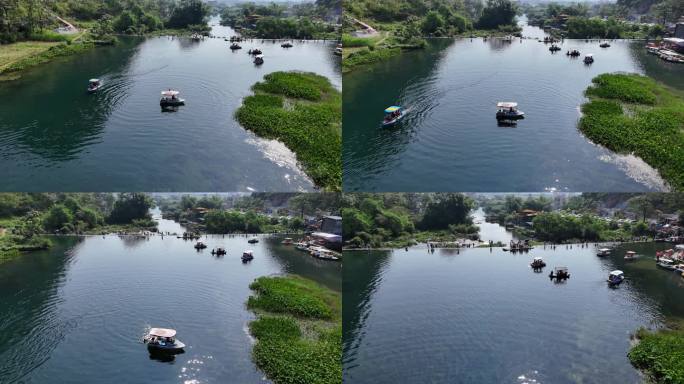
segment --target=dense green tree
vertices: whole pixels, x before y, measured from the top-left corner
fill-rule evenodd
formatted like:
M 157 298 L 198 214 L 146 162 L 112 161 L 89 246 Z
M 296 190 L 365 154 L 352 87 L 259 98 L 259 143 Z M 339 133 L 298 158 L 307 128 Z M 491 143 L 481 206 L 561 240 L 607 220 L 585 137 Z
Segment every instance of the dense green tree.
M 471 220 L 469 215 L 474 205 L 472 200 L 462 194 L 444 193 L 437 195 L 435 200 L 426 206 L 425 213 L 420 224 L 420 228 L 433 230 L 434 229 L 447 229 L 452 224 L 470 224 Z
M 445 22 L 444 18 L 441 14 L 436 11 L 429 11 L 425 17 L 422 23 L 422 31 L 426 34 L 431 35 L 436 33 L 437 31 L 445 26 Z
M 49 231 L 53 231 L 62 229 L 65 225 L 71 223 L 73 220 L 73 215 L 69 209 L 64 205 L 60 204 L 56 204 L 49 209 L 44 218 L 44 225 L 45 229 Z
M 517 4 L 510 0 L 488 0 L 486 5 L 482 12 L 482 14 L 477 23 L 479 28 L 488 29 L 492 29 L 506 25 L 513 25 L 515 22 L 515 17 L 517 13 Z
M 210 10 L 207 4 L 201 0 L 180 0 L 179 4 L 174 9 L 168 21 L 167 25 L 172 28 L 185 28 L 191 25 L 202 25 L 206 24 L 206 20 L 210 13 Z
M 149 196 L 143 193 L 121 193 L 115 203 L 112 211 L 109 215 L 108 222 L 115 224 L 126 224 L 130 223 L 134 220 L 149 218 L 149 209 L 153 206 L 153 202 Z

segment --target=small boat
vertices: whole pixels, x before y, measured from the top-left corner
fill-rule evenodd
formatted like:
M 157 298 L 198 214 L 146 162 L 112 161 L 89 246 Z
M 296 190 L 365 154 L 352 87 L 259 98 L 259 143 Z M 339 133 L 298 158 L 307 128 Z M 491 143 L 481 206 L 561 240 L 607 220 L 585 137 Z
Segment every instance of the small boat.
M 637 258 L 636 252 L 634 251 L 627 251 L 624 257 L 624 260 L 633 260 Z
M 674 270 L 679 274 L 680 274 L 684 273 L 684 264 L 677 264 L 675 265 L 674 266 Z
M 214 255 L 226 255 L 227 253 L 227 252 L 224 248 L 220 248 L 220 247 L 216 249 L 212 249 L 211 254 Z
M 180 106 L 185 104 L 185 100 L 178 97 L 179 91 L 169 89 L 169 90 L 161 92 L 161 96 L 160 103 L 161 107 L 167 107 Z
M 245 250 L 241 258 L 243 262 L 246 261 L 251 261 L 253 258 L 254 260 L 253 252 L 252 250 Z
M 647 46 L 646 48 L 648 53 L 650 54 L 659 55 L 660 53 L 660 48 L 656 46 Z
M 611 46 L 609 43 L 605 42 L 603 44 L 602 42 L 599 46 L 602 48 L 607 48 Z
M 301 242 L 296 242 L 298 243 L 294 243 L 295 249 L 302 251 L 309 251 L 309 246 L 307 243 Z
M 619 270 L 610 271 L 607 281 L 610 285 L 618 285 L 625 280 L 623 271 Z
M 400 106 L 390 106 L 384 110 L 385 116 L 382 122 L 382 127 L 389 127 L 394 125 L 401 121 L 406 115 L 406 111 Z
M 610 255 L 611 251 L 611 249 L 609 248 L 600 248 L 597 253 L 597 256 L 601 257 L 608 256 Z
M 262 54 L 262 51 L 260 49 L 256 48 L 248 51 L 248 54 L 253 55 L 258 55 Z
M 594 62 L 593 54 L 586 54 L 583 60 L 584 63 L 586 64 L 590 64 Z
M 577 48 L 572 50 L 568 51 L 567 50 L 566 55 L 572 57 L 576 57 L 581 55 L 579 50 L 578 52 Z
M 497 120 L 509 120 L 524 119 L 524 112 L 518 110 L 517 107 L 518 106 L 517 102 L 497 102 L 497 109 L 496 116 Z
M 257 243 L 260 241 L 256 238 L 252 238 L 248 240 L 248 243 L 253 244 Z
M 293 239 L 291 238 L 285 238 L 281 243 L 285 245 L 289 245 L 293 244 Z
M 243 48 L 237 43 L 233 43 L 230 45 L 230 49 L 233 50 L 238 50 Z
M 87 89 L 87 90 L 89 93 L 93 93 L 97 91 L 102 87 L 102 83 L 100 79 L 97 79 L 93 78 L 95 79 L 90 79 L 89 82 Z
M 200 250 L 198 249 L 203 249 L 207 248 L 207 245 L 202 242 L 197 242 L 194 246 L 194 248 Z
M 674 261 L 670 259 L 665 258 L 661 258 L 655 263 L 661 268 L 673 271 L 675 270 Z
M 293 44 L 289 43 L 291 42 L 287 42 L 282 44 L 281 43 L 281 47 L 285 48 L 289 48 L 293 47 Z
M 569 271 L 567 267 L 557 267 L 553 270 L 555 271 L 550 271 L 549 278 L 553 279 L 562 280 L 570 278 L 570 276 Z
M 550 50 L 553 54 L 553 52 L 560 51 L 561 49 L 558 45 L 554 44 L 552 44 L 549 48 L 549 52 Z
M 342 56 L 343 52 L 342 44 L 338 44 L 335 49 L 334 52 L 335 55 Z
M 534 257 L 532 263 L 531 261 L 530 266 L 534 269 L 541 269 L 545 267 L 547 265 L 546 264 L 541 257 Z
M 158 328 L 151 328 L 148 333 L 143 339 L 143 341 L 147 346 L 149 352 L 179 353 L 183 352 L 185 344 L 175 338 L 176 330 L 172 329 Z
M 264 63 L 263 55 L 259 54 L 255 56 L 253 62 L 256 65 L 260 65 Z
M 330 260 L 335 261 L 339 260 L 339 257 L 338 257 L 331 251 L 325 248 L 321 247 L 313 247 L 310 252 L 311 256 L 321 259 L 326 260 Z

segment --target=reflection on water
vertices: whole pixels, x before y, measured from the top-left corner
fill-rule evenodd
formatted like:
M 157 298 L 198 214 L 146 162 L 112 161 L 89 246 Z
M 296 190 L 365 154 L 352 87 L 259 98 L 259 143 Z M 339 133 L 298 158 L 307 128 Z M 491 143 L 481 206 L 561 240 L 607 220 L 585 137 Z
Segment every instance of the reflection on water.
M 632 161 L 628 156 L 619 156 L 588 141 L 577 129 L 584 90 L 598 74 L 619 71 L 645 73 L 676 88 L 684 89 L 684 67 L 672 65 L 644 52 L 643 42 L 615 41 L 609 49 L 600 49 L 597 41 L 566 40 L 561 43 L 562 52 L 552 55 L 546 45 L 534 39 L 514 39 L 509 42 L 497 38 L 433 39 L 425 50 L 408 52 L 368 68 L 344 75 L 344 147 L 343 156 L 345 189 L 371 191 L 532 191 L 549 190 L 572 191 L 639 191 L 668 189 L 655 170 L 642 161 Z M 495 117 L 496 102 L 517 101 L 526 118 L 512 126 L 498 126 Z M 392 104 L 402 105 L 408 109 L 407 117 L 397 127 L 381 129 L 382 110 Z M 563 52 L 575 48 L 584 54 L 593 52 L 597 61 L 589 67 Z M 526 27 L 524 33 L 528 36 L 534 27 Z
M 595 246 L 562 246 L 555 249 L 539 247 L 526 254 L 512 254 L 499 249 L 466 249 L 457 254 L 437 251 L 432 255 L 423 249 L 345 253 L 344 288 L 344 379 L 358 383 L 431 382 L 436 383 L 566 383 L 597 382 L 609 377 L 615 382 L 638 383 L 642 379 L 625 356 L 630 346 L 629 334 L 641 326 L 658 326 L 669 316 L 684 317 L 684 303 L 680 299 L 684 289 L 682 279 L 674 274 L 656 268 L 653 259 L 655 251 L 668 245 L 651 243 L 619 245 L 610 258 L 597 258 Z M 563 284 L 551 283 L 546 275 L 555 266 L 567 266 L 572 277 Z M 606 285 L 607 273 L 614 269 L 624 270 L 628 280 L 615 290 Z M 536 256 L 542 256 L 548 264 L 543 273 L 535 274 L 528 264 Z M 627 250 L 634 250 L 642 256 L 635 263 L 626 263 L 622 257 Z
M 251 383 L 262 382 L 263 377 L 251 360 L 252 343 L 245 328 L 254 315 L 244 307 L 250 292 L 248 285 L 259 276 L 283 273 L 296 273 L 335 289 L 341 289 L 341 263 L 327 263 L 280 244 L 281 239 L 262 236 L 258 244 L 248 244 L 245 236 L 210 236 L 201 238 L 210 248 L 197 252 L 192 243 L 172 236 L 140 238 L 132 242 L 124 237 L 111 235 L 83 238 L 55 238 L 56 247 L 48 251 L 32 253 L 2 264 L 0 275 L 0 381 L 9 383 L 78 382 L 120 383 L 123 377 L 129 383 L 209 383 L 230 382 Z M 185 352 L 171 359 L 150 355 L 141 340 L 146 331 L 153 326 L 177 329 L 179 339 L 187 345 Z M 254 250 L 255 260 L 244 265 L 239 258 L 247 248 Z M 225 247 L 229 254 L 220 258 L 213 257 L 209 251 L 215 247 Z

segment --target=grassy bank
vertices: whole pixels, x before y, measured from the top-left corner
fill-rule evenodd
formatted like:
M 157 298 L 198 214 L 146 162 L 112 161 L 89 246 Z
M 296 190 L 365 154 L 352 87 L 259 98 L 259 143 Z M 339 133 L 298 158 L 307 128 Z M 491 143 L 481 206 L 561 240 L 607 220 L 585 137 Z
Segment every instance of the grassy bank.
M 84 52 L 96 46 L 93 42 L 73 43 L 39 42 L 20 42 L 7 45 L 0 46 L 0 81 L 5 80 L 13 80 L 20 77 L 20 72 L 38 65 L 49 62 L 58 57 L 68 56 Z M 7 57 L 4 53 L 8 53 Z
M 297 276 L 259 277 L 249 286 L 256 294 L 250 297 L 247 303 L 248 308 L 256 312 L 258 319 L 250 323 L 250 332 L 257 340 L 253 350 L 253 357 L 256 363 L 275 384 L 327 384 L 342 383 L 342 359 L 341 295 L 306 279 Z
M 602 74 L 593 79 L 593 85 L 586 90 L 586 94 L 590 101 L 582 106 L 583 116 L 579 123 L 579 129 L 593 141 L 619 153 L 632 153 L 641 158 L 660 172 L 661 176 L 676 190 L 684 190 L 684 98 L 681 93 L 666 87 L 645 76 L 633 74 Z
M 661 330 L 653 332 L 642 328 L 636 332 L 635 337 L 639 342 L 629 351 L 628 356 L 633 366 L 645 373 L 652 382 L 666 384 L 679 384 L 684 383 L 684 331 L 680 330 Z
M 244 99 L 243 104 L 236 112 L 236 118 L 242 126 L 262 137 L 281 141 L 295 153 L 300 164 L 316 185 L 330 191 L 338 191 L 341 187 L 341 124 L 342 116 L 341 93 L 332 86 L 327 78 L 312 73 L 292 72 L 275 72 L 265 76 L 265 81 L 256 83 L 252 88 L 255 94 Z

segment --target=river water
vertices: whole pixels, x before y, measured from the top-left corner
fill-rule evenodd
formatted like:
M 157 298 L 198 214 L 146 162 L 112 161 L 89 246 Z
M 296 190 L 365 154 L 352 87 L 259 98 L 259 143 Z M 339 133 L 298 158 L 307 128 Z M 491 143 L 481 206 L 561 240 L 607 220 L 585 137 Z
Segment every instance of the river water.
M 254 316 L 244 305 L 251 292 L 247 286 L 257 277 L 279 273 L 295 273 L 314 280 L 337 291 L 341 291 L 341 264 L 321 261 L 280 243 L 280 239 L 261 235 L 259 244 L 249 245 L 246 237 L 212 236 L 202 239 L 210 248 L 197 252 L 192 243 L 172 236 L 144 238 L 122 238 L 112 235 L 83 238 L 56 238 L 53 249 L 28 254 L 2 265 L 0 272 L 0 381 L 4 383 L 122 383 L 179 383 L 186 384 L 267 382 L 251 360 L 252 342 L 246 327 Z M 168 361 L 153 360 L 140 340 L 148 328 L 154 326 L 176 328 L 179 339 L 187 345 L 185 352 Z M 255 260 L 244 265 L 239 258 L 244 249 L 254 249 Z M 218 258 L 211 256 L 210 249 L 218 246 L 226 247 L 228 255 Z M 160 228 L 174 232 L 181 227 L 163 219 Z
M 294 154 L 278 141 L 263 140 L 244 130 L 233 117 L 244 97 L 251 94 L 250 87 L 270 72 L 294 70 L 311 71 L 327 77 L 341 90 L 340 63 L 331 42 L 294 42 L 294 48 L 282 49 L 279 42 L 246 41 L 241 51 L 231 52 L 223 38 L 208 39 L 198 42 L 185 38 L 156 37 L 147 39 L 122 37 L 118 46 L 98 48 L 84 54 L 57 60 L 30 70 L 19 80 L 0 84 L 0 162 L 3 180 L 0 190 L 9 191 L 177 191 L 294 191 L 314 189 L 312 183 L 298 167 Z M 160 90 L 177 88 L 187 103 L 177 112 L 163 113 L 159 106 Z M 265 63 L 256 68 L 246 51 L 259 46 L 264 51 Z M 86 94 L 87 80 L 94 77 L 102 79 L 104 86 L 97 94 Z M 217 26 L 213 32 L 218 36 L 234 35 L 230 28 Z
M 609 258 L 597 258 L 594 246 L 550 249 L 539 247 L 526 254 L 511 254 L 499 248 L 487 249 L 437 250 L 433 255 L 422 249 L 345 253 L 343 291 L 344 309 L 344 379 L 354 383 L 523 383 L 533 379 L 540 383 L 601 383 L 606 382 L 641 383 L 640 375 L 630 364 L 626 355 L 630 347 L 630 334 L 640 326 L 659 326 L 668 317 L 684 318 L 684 279 L 671 272 L 656 268 L 653 258 L 655 250 L 665 248 L 666 244 L 640 243 L 619 245 Z M 556 266 L 567 266 L 572 277 L 564 283 L 555 284 L 546 275 Z M 606 281 L 608 273 L 615 269 L 623 270 L 628 279 L 616 289 L 608 288 Z M 533 273 L 528 264 L 536 256 L 542 256 L 548 264 L 542 273 Z M 641 256 L 637 261 L 625 263 L 623 257 L 626 250 L 634 250 Z
M 568 40 L 561 43 L 561 53 L 551 54 L 546 45 L 535 40 L 544 34 L 539 28 L 524 25 L 523 36 L 536 37 L 505 43 L 499 39 L 432 39 L 426 49 L 406 53 L 367 68 L 362 68 L 344 75 L 344 147 L 343 151 L 344 187 L 347 191 L 449 191 L 525 192 L 550 190 L 571 191 L 635 191 L 664 190 L 668 188 L 655 170 L 634 156 L 618 155 L 591 143 L 577 129 L 584 91 L 594 77 L 602 73 L 621 71 L 646 74 L 673 87 L 684 90 L 684 66 L 668 63 L 644 52 L 644 42 L 614 41 L 609 49 L 598 48 L 598 41 Z M 517 101 L 526 118 L 513 127 L 499 127 L 494 115 L 497 101 Z M 406 118 L 394 128 L 380 128 L 384 108 L 394 103 L 409 109 Z M 572 48 L 594 54 L 596 61 L 589 66 L 564 54 Z

